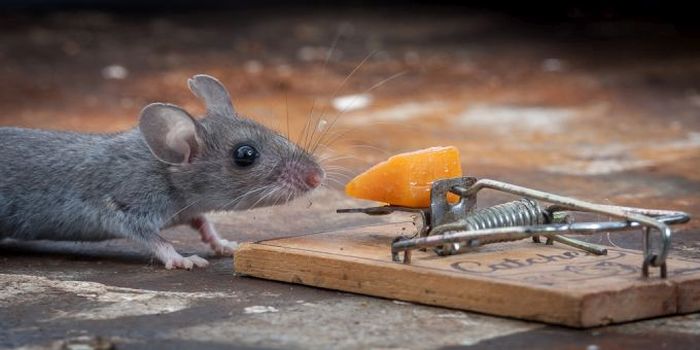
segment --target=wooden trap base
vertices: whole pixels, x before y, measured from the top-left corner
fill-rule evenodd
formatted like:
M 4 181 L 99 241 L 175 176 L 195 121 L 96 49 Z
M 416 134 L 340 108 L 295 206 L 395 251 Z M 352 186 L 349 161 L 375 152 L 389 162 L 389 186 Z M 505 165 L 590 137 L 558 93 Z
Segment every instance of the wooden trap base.
M 414 251 L 411 266 L 391 261 L 390 246 L 392 239 L 400 232 L 413 232 L 411 223 L 394 223 L 243 244 L 236 254 L 234 264 L 236 273 L 263 278 L 407 301 L 577 327 L 589 327 L 659 316 L 700 311 L 700 261 L 678 258 L 668 258 L 668 278 L 664 280 L 654 275 L 648 279 L 641 279 L 642 252 L 610 248 L 607 256 L 596 256 L 555 243 L 551 246 L 524 241 L 485 246 L 475 252 L 439 258 L 432 252 Z M 658 268 L 651 271 L 658 275 Z

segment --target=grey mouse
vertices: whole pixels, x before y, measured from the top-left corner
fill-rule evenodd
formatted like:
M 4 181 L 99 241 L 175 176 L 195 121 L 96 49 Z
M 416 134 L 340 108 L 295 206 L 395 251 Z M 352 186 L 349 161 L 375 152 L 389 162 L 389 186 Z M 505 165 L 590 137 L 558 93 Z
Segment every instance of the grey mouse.
M 103 134 L 90 134 L 5 127 L 0 129 L 0 239 L 82 241 L 96 241 L 125 238 L 139 242 L 169 269 L 208 266 L 207 261 L 195 255 L 182 257 L 160 233 L 162 229 L 176 225 L 189 225 L 198 230 L 203 241 L 220 254 L 229 255 L 233 254 L 233 244 L 221 238 L 203 214 L 213 211 L 241 210 L 286 202 L 318 187 L 326 175 L 313 156 L 280 134 L 236 113 L 227 90 L 217 79 L 206 75 L 197 75 L 188 80 L 189 89 L 206 104 L 206 116 L 197 120 L 178 106 L 161 103 L 150 104 L 142 110 L 138 127 L 121 133 Z

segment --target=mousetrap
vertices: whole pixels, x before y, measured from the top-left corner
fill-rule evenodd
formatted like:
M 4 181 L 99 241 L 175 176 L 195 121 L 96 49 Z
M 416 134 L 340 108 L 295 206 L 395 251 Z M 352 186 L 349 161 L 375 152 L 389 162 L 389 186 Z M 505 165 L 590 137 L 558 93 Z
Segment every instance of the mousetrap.
M 672 234 L 671 225 L 688 222 L 689 216 L 683 212 L 634 208 L 596 204 L 493 180 L 459 177 L 435 181 L 432 185 L 429 208 L 386 206 L 366 208 L 340 209 L 338 213 L 362 213 L 372 215 L 387 215 L 398 211 L 414 213 L 417 220 L 411 222 L 375 225 L 244 244 L 234 257 L 236 273 L 258 277 L 389 298 L 577 327 L 587 327 L 700 310 L 700 261 L 669 257 Z M 643 249 L 639 251 L 599 246 L 570 237 L 564 234 L 587 235 L 615 231 L 628 231 L 641 237 Z M 523 197 L 518 200 L 486 208 L 477 208 L 477 194 L 483 189 L 491 189 Z M 599 214 L 617 218 L 613 221 L 575 221 L 576 212 Z M 450 202 L 448 194 L 458 195 L 458 200 Z

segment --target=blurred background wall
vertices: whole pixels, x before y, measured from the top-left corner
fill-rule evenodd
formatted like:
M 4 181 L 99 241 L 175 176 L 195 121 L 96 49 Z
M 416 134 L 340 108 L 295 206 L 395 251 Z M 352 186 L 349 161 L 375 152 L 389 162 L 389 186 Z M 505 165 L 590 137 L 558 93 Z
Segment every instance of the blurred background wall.
M 700 190 L 700 177 L 694 169 L 700 162 L 700 45 L 698 24 L 689 6 L 674 1 L 539 1 L 533 2 L 481 1 L 472 2 L 392 1 L 291 2 L 279 1 L 0 1 L 0 125 L 100 132 L 125 130 L 134 126 L 142 107 L 154 100 L 180 104 L 196 115 L 204 110 L 186 88 L 186 78 L 199 72 L 216 75 L 229 87 L 238 111 L 285 133 L 288 119 L 293 138 L 307 123 L 321 129 L 332 125 L 320 151 L 343 160 L 344 173 L 333 186 L 341 187 L 346 178 L 393 153 L 440 144 L 453 144 L 461 148 L 465 172 L 621 203 L 669 206 L 668 197 L 682 210 L 694 205 L 690 199 Z

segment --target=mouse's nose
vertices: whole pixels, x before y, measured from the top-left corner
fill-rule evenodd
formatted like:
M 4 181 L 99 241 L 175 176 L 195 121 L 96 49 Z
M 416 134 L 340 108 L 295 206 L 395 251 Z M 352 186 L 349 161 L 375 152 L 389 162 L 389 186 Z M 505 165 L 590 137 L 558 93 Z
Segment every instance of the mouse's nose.
M 306 185 L 310 187 L 310 188 L 314 188 L 318 187 L 321 183 L 323 179 L 323 175 L 321 171 L 316 170 L 312 170 L 307 173 L 304 179 Z

